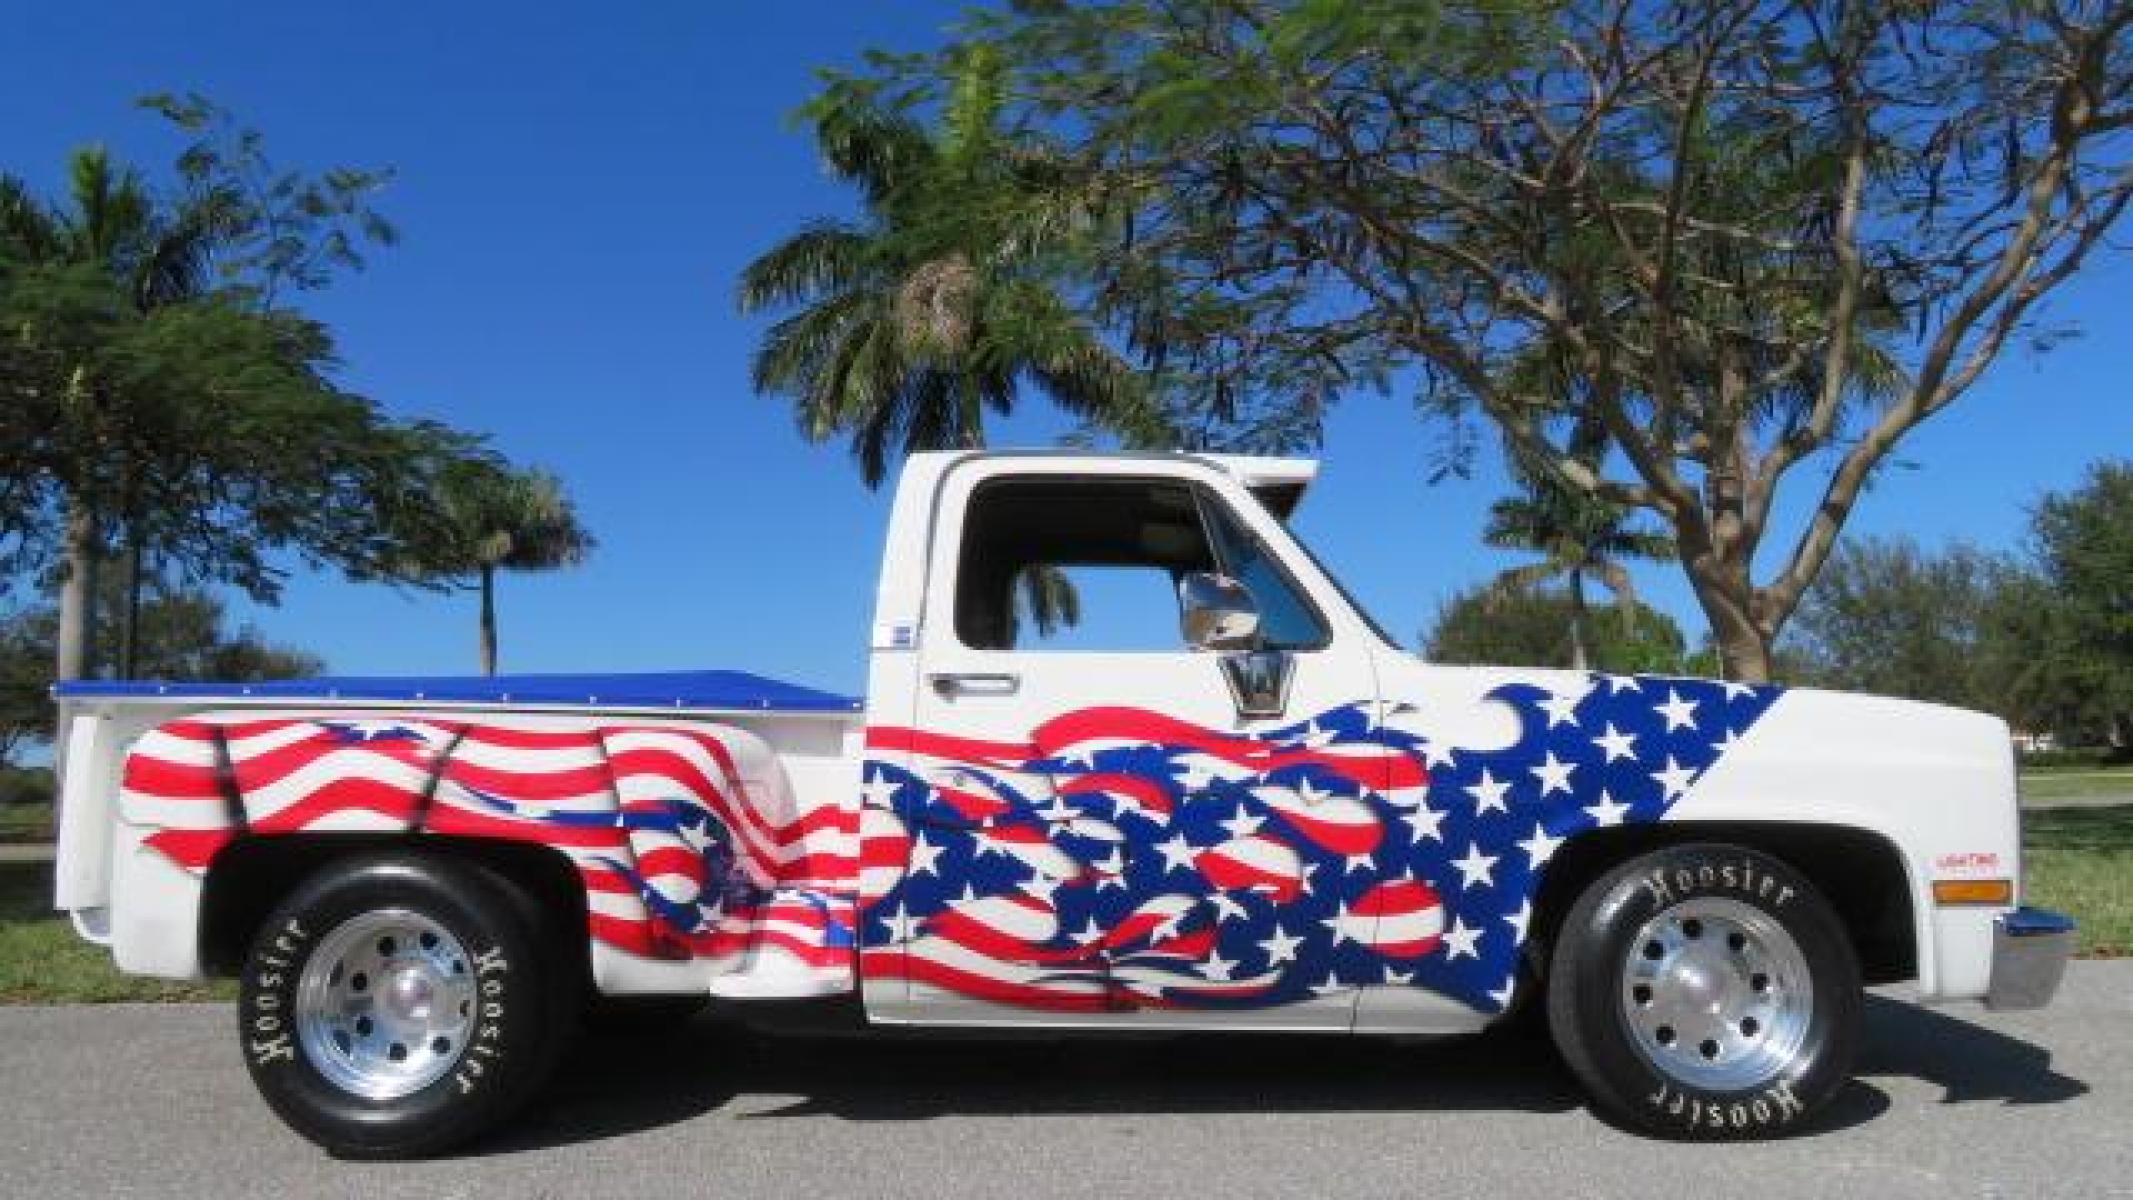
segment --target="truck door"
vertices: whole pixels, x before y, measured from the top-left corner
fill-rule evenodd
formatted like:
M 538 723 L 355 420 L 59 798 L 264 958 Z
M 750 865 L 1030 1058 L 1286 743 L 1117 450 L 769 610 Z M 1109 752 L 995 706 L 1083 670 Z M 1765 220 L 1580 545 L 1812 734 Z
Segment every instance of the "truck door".
M 1290 545 L 1274 519 L 1221 471 L 1177 460 L 1034 463 L 978 456 L 948 470 L 935 508 L 910 728 L 869 730 L 868 786 L 885 792 L 909 839 L 903 879 L 868 935 L 869 1004 L 892 995 L 879 976 L 902 973 L 908 1001 L 876 1013 L 892 1019 L 969 1022 L 1237 1024 L 1269 1028 L 1348 1028 L 1357 987 L 1387 980 L 1378 917 L 1414 883 L 1386 877 L 1378 847 L 1399 834 L 1384 805 L 1408 759 L 1373 740 L 1378 701 L 1370 641 L 1334 621 L 1269 545 Z M 1199 638 L 1231 649 L 1194 648 L 1181 627 L 1181 591 L 1191 596 Z M 1246 604 L 1257 611 L 1256 636 L 1241 639 Z

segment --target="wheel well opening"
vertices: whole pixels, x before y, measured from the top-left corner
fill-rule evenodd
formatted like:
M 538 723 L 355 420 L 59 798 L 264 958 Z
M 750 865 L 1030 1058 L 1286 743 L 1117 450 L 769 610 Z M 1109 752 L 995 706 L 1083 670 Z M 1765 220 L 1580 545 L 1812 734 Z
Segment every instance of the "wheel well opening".
M 1562 846 L 1548 864 L 1536 902 L 1534 934 L 1527 944 L 1528 969 L 1543 974 L 1557 927 L 1578 896 L 1595 880 L 1626 859 L 1669 845 L 1693 842 L 1724 842 L 1748 847 L 1778 858 L 1808 878 L 1831 905 L 1851 937 L 1866 984 L 1894 983 L 1916 977 L 1916 932 L 1908 877 L 1900 851 L 1882 835 L 1851 827 L 1768 823 L 1698 823 L 1616 827 L 1581 833 Z
M 207 873 L 199 926 L 201 968 L 210 976 L 233 976 L 239 971 L 260 926 L 295 886 L 336 860 L 359 854 L 401 851 L 439 856 L 483 866 L 507 878 L 525 892 L 566 954 L 560 961 L 575 961 L 586 970 L 588 920 L 585 891 L 576 869 L 564 854 L 548 846 L 496 840 L 429 835 L 309 834 L 241 837 L 216 855 Z

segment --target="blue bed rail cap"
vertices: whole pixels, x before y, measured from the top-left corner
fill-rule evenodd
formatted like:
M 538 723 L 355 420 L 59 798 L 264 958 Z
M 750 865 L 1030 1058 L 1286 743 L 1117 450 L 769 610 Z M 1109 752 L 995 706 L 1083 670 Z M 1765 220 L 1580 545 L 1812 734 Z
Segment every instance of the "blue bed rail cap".
M 384 677 L 324 677 L 242 683 L 84 680 L 56 683 L 53 694 L 62 698 L 200 698 L 204 699 L 349 700 L 421 703 L 465 703 L 849 713 L 864 707 L 860 699 L 738 671 L 704 670 L 616 674 L 533 674 L 496 676 Z

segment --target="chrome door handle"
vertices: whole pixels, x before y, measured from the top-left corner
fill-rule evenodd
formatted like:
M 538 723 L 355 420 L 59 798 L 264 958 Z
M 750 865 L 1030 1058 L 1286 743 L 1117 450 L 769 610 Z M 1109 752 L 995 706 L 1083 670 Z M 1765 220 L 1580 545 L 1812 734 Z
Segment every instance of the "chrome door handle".
M 971 696 L 1012 696 L 1019 690 L 1019 675 L 1000 673 L 934 673 L 927 677 L 930 685 L 937 693 L 945 697 L 962 695 Z

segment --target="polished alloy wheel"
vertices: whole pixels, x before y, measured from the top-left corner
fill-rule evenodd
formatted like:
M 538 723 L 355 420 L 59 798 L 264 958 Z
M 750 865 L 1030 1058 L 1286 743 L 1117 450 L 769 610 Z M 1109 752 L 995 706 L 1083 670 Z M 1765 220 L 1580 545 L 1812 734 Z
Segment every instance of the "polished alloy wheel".
M 1656 914 L 1629 940 L 1619 1005 L 1633 1044 L 1655 1070 L 1686 1085 L 1719 1093 L 1757 1087 L 1773 1081 L 1800 1054 L 1813 1014 L 1812 976 L 1798 942 L 1771 914 L 1732 899 L 1710 896 L 1688 899 Z
M 412 1095 L 443 1077 L 460 1058 L 475 1024 L 476 980 L 471 959 L 459 940 L 435 920 L 410 910 L 394 908 L 360 913 L 328 932 L 305 964 L 297 989 L 295 1018 L 299 1039 L 309 1060 L 330 1083 L 354 1095 L 381 1101 Z

